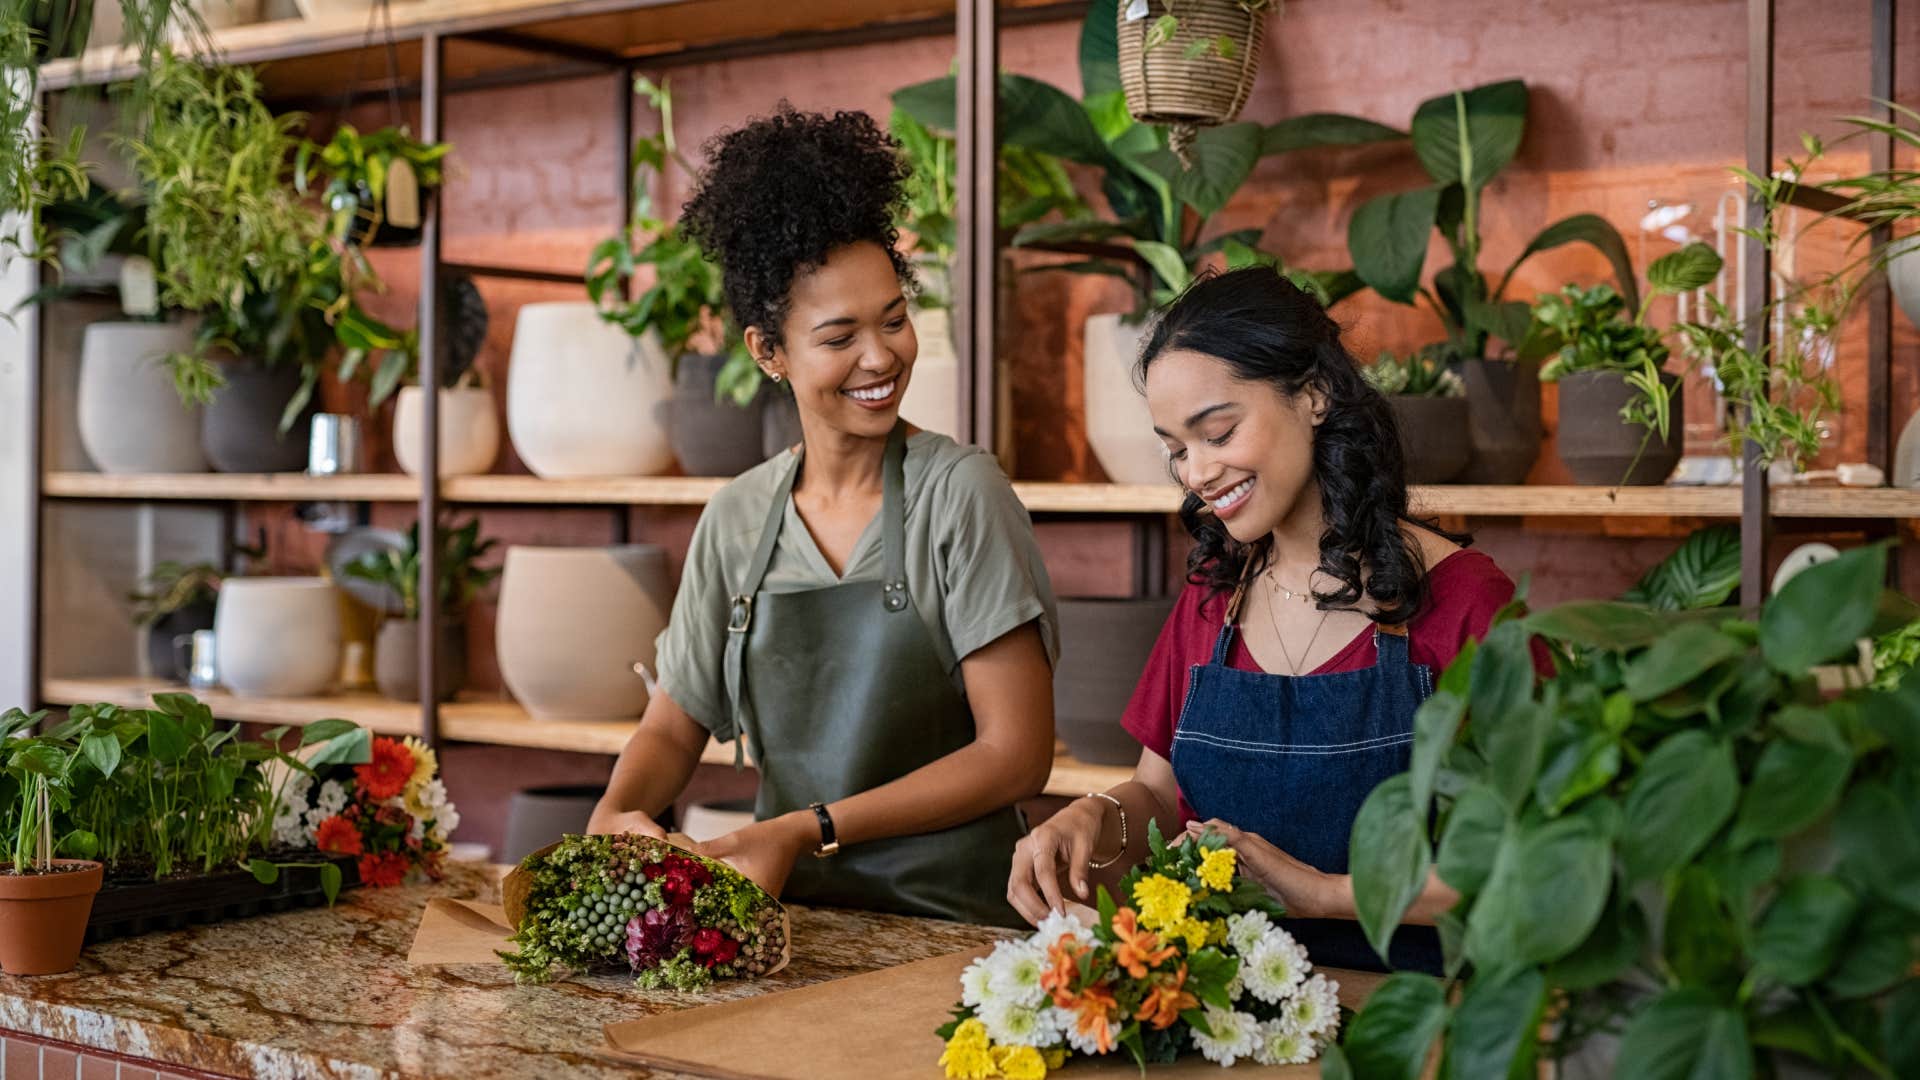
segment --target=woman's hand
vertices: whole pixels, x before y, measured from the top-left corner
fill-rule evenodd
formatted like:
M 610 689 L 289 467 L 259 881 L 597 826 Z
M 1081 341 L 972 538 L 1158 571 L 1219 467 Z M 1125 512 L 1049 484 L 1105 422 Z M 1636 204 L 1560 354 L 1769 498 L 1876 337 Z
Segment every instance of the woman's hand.
M 791 813 L 751 824 L 698 846 L 698 854 L 727 863 L 772 895 L 778 897 L 796 861 L 818 843 L 819 827 L 813 814 L 809 812 Z
M 1023 918 L 1036 925 L 1053 910 L 1064 910 L 1066 898 L 1062 893 L 1062 876 L 1070 880 L 1074 899 L 1085 901 L 1088 894 L 1087 873 L 1093 850 L 1100 837 L 1108 804 L 1104 799 L 1089 797 L 1074 801 L 1039 825 L 1015 845 L 1007 891 L 1007 900 Z
M 1350 895 L 1350 879 L 1345 875 L 1329 874 L 1300 861 L 1258 835 L 1243 831 L 1217 818 L 1204 822 L 1187 822 L 1187 838 L 1193 840 L 1209 829 L 1218 833 L 1237 854 L 1238 871 L 1260 884 L 1285 907 L 1289 916 L 1300 918 L 1355 918 Z M 1340 902 L 1343 895 L 1349 897 L 1344 904 Z
M 665 839 L 666 833 L 651 815 L 639 810 L 603 813 L 597 809 L 588 826 L 588 833 L 594 835 L 636 834 L 658 839 Z

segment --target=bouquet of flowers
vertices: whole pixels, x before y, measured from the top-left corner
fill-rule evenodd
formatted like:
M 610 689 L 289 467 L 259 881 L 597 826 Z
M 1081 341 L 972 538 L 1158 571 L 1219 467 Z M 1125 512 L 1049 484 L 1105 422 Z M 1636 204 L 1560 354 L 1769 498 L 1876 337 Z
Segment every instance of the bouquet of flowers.
M 717 978 L 767 975 L 787 963 L 788 924 L 785 910 L 772 896 L 731 867 L 648 836 L 571 836 L 526 858 L 503 882 L 503 901 L 518 952 L 500 954 L 520 982 L 541 983 L 566 972 L 626 967 L 642 989 L 702 990 Z
M 439 777 L 436 753 L 420 740 L 373 737 L 368 761 L 358 764 L 335 761 L 315 766 L 311 772 L 289 771 L 282 782 L 273 827 L 275 843 L 288 847 L 356 857 L 360 882 L 375 887 L 400 885 L 415 871 L 439 881 L 450 834 L 459 824 L 460 817 Z
M 1264 1064 L 1306 1064 L 1336 1037 L 1342 1019 L 1336 983 L 1313 973 L 1305 948 L 1272 920 L 1284 913 L 1260 885 L 1236 874 L 1236 853 L 1214 832 L 1177 846 L 1167 846 L 1156 825 L 1149 828 L 1150 858 L 1125 876 L 1119 888 L 1132 905 L 1120 907 L 1103 886 L 1098 891 L 1098 919 L 1091 927 L 1072 914 L 1053 913 L 1029 939 L 1004 941 L 964 971 L 955 1018 L 937 1032 L 947 1045 L 939 1061 L 953 1080 L 1039 1080 L 1074 1054 L 1105 1055 L 1123 1047 L 1139 1065 L 1171 1062 L 1188 1045 L 1224 1067 L 1246 1058 Z

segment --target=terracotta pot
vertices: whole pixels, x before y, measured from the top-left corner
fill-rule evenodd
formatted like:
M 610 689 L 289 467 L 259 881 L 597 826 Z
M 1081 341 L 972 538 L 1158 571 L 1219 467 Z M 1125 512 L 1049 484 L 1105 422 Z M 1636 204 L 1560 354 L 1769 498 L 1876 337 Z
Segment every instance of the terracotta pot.
M 918 351 L 901 404 L 901 416 L 920 428 L 959 438 L 959 367 L 952 331 L 952 311 L 944 308 L 914 309 L 909 315 L 918 340 Z
M 511 354 L 507 391 L 507 426 L 516 451 L 531 471 L 543 477 L 658 475 L 674 463 L 665 417 L 672 389 L 668 360 L 652 333 L 635 339 L 601 319 L 590 302 L 532 303 L 520 308 Z
M 1471 449 L 1470 461 L 1455 480 L 1465 484 L 1510 485 L 1523 484 L 1539 455 L 1543 433 L 1537 364 L 1502 360 L 1473 360 L 1462 363 L 1461 374 L 1466 391 Z
M 537 719 L 603 719 L 635 717 L 646 707 L 645 683 L 632 666 L 637 661 L 653 666 L 656 638 L 665 627 L 673 593 L 665 550 L 651 544 L 594 548 L 511 547 L 506 554 L 495 629 L 501 677 L 518 701 Z
M 1059 601 L 1060 657 L 1055 670 L 1054 689 L 1056 731 L 1076 759 L 1089 764 L 1124 765 L 1138 762 L 1141 746 L 1120 725 L 1120 719 L 1162 627 L 1175 604 L 1174 597 L 1150 599 L 1091 599 Z
M 376 637 L 374 663 L 374 682 L 382 695 L 391 700 L 412 702 L 420 700 L 419 620 L 392 618 L 383 623 Z M 465 682 L 466 662 L 464 622 L 443 618 L 438 649 L 437 700 L 450 701 Z
M 193 473 L 207 470 L 207 458 L 202 449 L 199 409 L 182 404 L 163 361 L 167 355 L 192 348 L 194 327 L 180 324 L 128 322 L 98 322 L 86 327 L 82 352 L 77 406 L 78 432 L 83 446 L 96 468 L 105 473 Z
M 443 477 L 486 474 L 491 471 L 500 449 L 500 429 L 492 395 L 485 387 L 473 386 L 439 390 L 440 427 L 438 473 Z M 394 417 L 394 452 L 401 469 L 409 475 L 420 475 L 424 448 L 424 392 L 420 386 L 407 386 L 398 391 Z
M 1472 451 L 1468 423 L 1468 401 L 1463 397 L 1446 398 L 1423 396 L 1390 395 L 1388 399 L 1395 416 L 1405 459 L 1407 481 L 1412 484 L 1442 484 L 1454 480 L 1468 464 Z
M 687 476 L 732 477 L 760 463 L 767 456 L 762 453 L 762 411 L 766 395 L 760 394 L 744 409 L 730 401 L 716 401 L 715 390 L 717 378 L 728 357 L 721 355 L 684 353 L 677 362 L 669 419 L 669 434 L 674 454 Z
M 239 697 L 298 697 L 320 694 L 333 683 L 340 669 L 342 626 L 339 603 L 334 586 L 324 578 L 250 577 L 224 580 L 215 616 L 217 668 L 221 682 Z
M 45 975 L 71 971 L 78 961 L 94 899 L 103 881 L 103 865 L 93 861 L 54 859 L 55 866 L 77 868 L 54 873 L 15 875 L 10 866 L 0 870 L 0 970 L 9 975 Z
M 804 438 L 797 405 L 789 391 L 779 387 L 771 387 L 763 391 L 762 432 L 762 449 L 763 461 L 800 444 Z
M 1621 419 L 1620 411 L 1637 392 L 1617 372 L 1589 370 L 1559 380 L 1559 423 L 1557 435 L 1560 456 L 1578 484 L 1646 486 L 1663 484 L 1677 465 L 1684 445 L 1679 431 L 1684 414 L 1683 389 L 1679 377 L 1663 372 L 1662 380 L 1672 394 L 1671 425 L 1666 439 Z
M 301 371 L 292 365 L 271 368 L 243 362 L 223 364 L 221 371 L 227 383 L 201 413 L 201 443 L 209 462 L 216 471 L 231 473 L 302 472 L 307 466 L 311 418 L 318 405 L 313 402 L 283 435 L 279 426 L 284 409 L 301 385 Z
M 1164 446 L 1153 430 L 1151 416 L 1143 397 L 1133 382 L 1133 370 L 1150 324 L 1128 324 L 1117 313 L 1090 316 L 1085 323 L 1083 358 L 1084 395 L 1088 444 L 1110 480 L 1116 483 L 1163 486 L 1171 483 Z
M 150 674 L 154 677 L 178 683 L 186 683 L 188 672 L 179 666 L 185 653 L 174 648 L 174 638 L 187 635 L 199 630 L 214 629 L 216 606 L 212 601 L 189 605 L 163 615 L 147 629 L 147 654 Z

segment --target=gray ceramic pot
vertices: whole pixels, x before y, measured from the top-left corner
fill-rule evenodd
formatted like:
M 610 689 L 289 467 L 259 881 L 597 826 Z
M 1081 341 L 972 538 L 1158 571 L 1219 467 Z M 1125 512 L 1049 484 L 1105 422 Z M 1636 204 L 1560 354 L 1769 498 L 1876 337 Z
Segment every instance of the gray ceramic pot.
M 762 461 L 801 443 L 802 431 L 797 405 L 789 391 L 778 387 L 768 387 L 762 390 Z
M 317 406 L 312 403 L 284 434 L 278 429 L 283 411 L 301 384 L 301 371 L 293 365 L 269 369 L 249 363 L 228 363 L 221 368 L 227 385 L 217 392 L 212 403 L 201 413 L 201 440 L 209 462 L 216 471 L 231 473 L 303 472 L 307 464 L 311 418 Z
M 1388 398 L 1394 411 L 1406 462 L 1407 482 L 1414 484 L 1441 484 L 1455 480 L 1466 467 L 1472 452 L 1468 426 L 1468 401 L 1463 397 L 1449 398 L 1393 395 Z
M 1524 483 L 1540 451 L 1543 433 L 1537 363 L 1476 359 L 1463 362 L 1460 372 L 1466 390 L 1471 452 L 1469 463 L 1456 479 L 1462 484 L 1511 485 Z
M 419 659 L 419 621 L 393 618 L 384 622 L 376 638 L 374 672 L 375 682 L 382 695 L 392 701 L 420 701 Z M 464 624 L 455 620 L 442 620 L 437 679 L 439 701 L 451 700 L 465 680 L 465 653 Z
M 1662 381 L 1672 395 L 1671 422 L 1667 439 L 1621 419 L 1621 410 L 1637 392 L 1617 372 L 1589 370 L 1559 380 L 1559 423 L 1557 437 L 1560 456 L 1578 484 L 1648 486 L 1664 484 L 1678 463 L 1684 446 L 1679 434 L 1684 414 L 1683 388 L 1677 376 L 1663 373 Z
M 687 476 L 732 477 L 764 460 L 762 408 L 767 395 L 760 395 L 746 408 L 715 400 L 715 383 L 727 356 L 687 353 L 678 359 L 669 411 L 669 438 L 676 457 Z
M 1056 731 L 1076 759 L 1090 764 L 1125 765 L 1138 761 L 1141 745 L 1120 726 L 1120 719 L 1175 600 L 1171 597 L 1150 599 L 1089 599 L 1060 601 L 1060 658 L 1055 670 L 1054 689 Z
M 554 786 L 516 790 L 510 798 L 502 857 L 505 862 L 516 863 L 526 856 L 566 836 L 585 834 L 593 810 L 605 790 L 604 786 Z

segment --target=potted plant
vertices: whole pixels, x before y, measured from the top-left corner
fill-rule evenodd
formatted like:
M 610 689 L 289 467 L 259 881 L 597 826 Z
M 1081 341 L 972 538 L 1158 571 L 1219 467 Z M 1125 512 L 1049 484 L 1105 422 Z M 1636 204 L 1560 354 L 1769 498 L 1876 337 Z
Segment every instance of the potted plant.
M 175 641 L 196 631 L 213 629 L 219 588 L 225 574 L 214 564 L 165 561 L 156 564 L 129 596 L 134 625 L 145 630 L 149 673 L 174 682 L 185 682 L 187 674 L 179 662 L 180 654 Z
M 421 588 L 419 522 L 409 529 L 404 548 L 366 555 L 345 567 L 347 575 L 389 588 L 399 601 L 397 607 L 388 611 L 375 641 L 375 683 L 385 697 L 401 701 L 421 700 L 419 677 Z M 500 574 L 500 569 L 475 565 L 497 544 L 493 539 L 481 540 L 478 535 L 478 519 L 457 527 L 449 524 L 437 530 L 441 548 L 437 559 L 441 611 L 437 700 L 451 700 L 465 679 L 465 614 L 474 597 Z
M 500 424 L 493 394 L 481 372 L 473 366 L 485 341 L 490 319 L 484 298 L 470 276 L 463 273 L 444 273 L 439 288 L 440 363 L 438 471 L 442 477 L 484 474 L 491 470 L 500 448 Z M 393 348 L 385 364 L 373 369 L 369 406 L 375 409 L 391 390 L 395 356 L 403 357 L 406 382 L 396 395 L 393 423 L 393 447 L 398 464 L 405 473 L 418 476 L 424 465 L 424 388 L 419 385 L 417 332 L 409 331 L 397 338 L 379 335 L 380 326 L 362 340 L 349 341 L 345 322 L 335 326 L 344 344 L 342 378 L 349 377 L 354 363 L 380 348 Z
M 1171 125 L 1170 148 L 1186 166 L 1194 163 L 1193 145 L 1199 128 L 1234 122 L 1246 100 L 1259 70 L 1265 17 L 1280 0 L 1130 0 L 1115 12 L 1119 80 L 1124 87 L 1129 114 L 1145 123 Z
M 1654 485 L 1663 483 L 1678 462 L 1684 445 L 1672 430 L 1673 417 L 1683 411 L 1681 378 L 1663 369 L 1671 351 L 1647 319 L 1652 301 L 1658 296 L 1675 295 L 1703 287 L 1717 277 L 1723 261 L 1711 247 L 1697 242 L 1661 257 L 1649 267 L 1647 295 L 1629 316 L 1627 299 L 1606 284 L 1587 288 L 1571 285 L 1537 300 L 1532 317 L 1560 347 L 1557 355 L 1540 370 L 1541 381 L 1560 383 L 1559 453 L 1578 483 Z
M 420 242 L 426 209 L 443 180 L 443 161 L 452 148 L 448 143 L 427 144 L 412 139 L 407 127 L 389 127 L 362 134 L 353 125 L 341 123 L 325 146 L 302 142 L 294 171 L 296 190 L 306 195 L 316 171 L 326 179 L 321 199 L 329 214 L 329 233 L 336 241 L 357 246 L 411 246 Z
M 1370 384 L 1388 398 L 1398 428 L 1409 482 L 1417 484 L 1442 484 L 1455 479 L 1469 463 L 1472 451 L 1468 423 L 1468 404 L 1461 378 L 1428 348 L 1400 357 L 1384 350 L 1363 372 Z
M 1502 621 L 1449 667 L 1416 717 L 1411 770 L 1385 781 L 1366 801 L 1352 828 L 1352 886 L 1361 923 L 1379 952 L 1432 871 L 1462 896 L 1439 920 L 1448 980 L 1408 972 L 1390 976 L 1350 1025 L 1340 1053 L 1354 1076 L 1416 1076 L 1438 1039 L 1444 1076 L 1531 1076 L 1545 1060 L 1574 1058 L 1584 1076 L 1913 1075 L 1920 1062 L 1914 942 L 1920 939 L 1920 834 L 1913 791 L 1920 774 L 1920 680 L 1909 675 L 1891 690 L 1855 686 L 1833 697 L 1817 692 L 1814 668 L 1855 653 L 1858 639 L 1915 618 L 1920 607 L 1883 589 L 1887 550 L 1876 544 L 1796 574 L 1751 619 L 1732 611 L 1662 612 L 1619 602 L 1578 603 Z M 1532 641 L 1552 651 L 1555 674 L 1537 678 Z
M 0 970 L 9 975 L 43 975 L 70 971 L 78 961 L 93 900 L 102 883 L 103 864 L 87 859 L 55 858 L 54 816 L 68 804 L 76 756 L 58 740 L 31 734 L 46 713 L 27 714 L 13 708 L 0 718 L 0 737 L 6 748 L 5 768 L 0 770 L 0 793 L 10 805 L 4 836 L 10 847 L 8 863 L 0 873 Z

